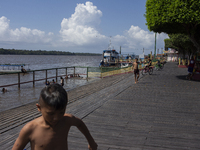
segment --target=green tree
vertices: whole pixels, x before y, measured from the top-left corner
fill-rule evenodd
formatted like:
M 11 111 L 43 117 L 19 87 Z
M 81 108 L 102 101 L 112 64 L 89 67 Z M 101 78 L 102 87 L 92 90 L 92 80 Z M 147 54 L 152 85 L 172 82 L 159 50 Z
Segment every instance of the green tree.
M 197 50 L 193 43 L 192 43 L 190 39 L 187 35 L 183 34 L 168 34 L 168 35 L 170 39 L 165 39 L 165 47 L 177 49 L 181 55 L 182 53 L 184 58 L 185 58 L 186 53 L 190 58 L 190 56 L 195 54 Z
M 200 6 L 200 0 L 147 0 L 146 3 L 146 11 L 145 15 L 147 23 L 148 28 L 151 32 L 152 31 L 160 33 L 163 32 L 168 34 L 175 33 L 180 33 L 188 35 L 190 39 L 193 43 L 199 52 L 200 52 Z
M 177 47 L 176 47 L 172 44 L 172 40 L 170 39 L 164 39 L 165 45 L 165 50 L 169 50 L 167 49 L 170 48 L 177 49 Z

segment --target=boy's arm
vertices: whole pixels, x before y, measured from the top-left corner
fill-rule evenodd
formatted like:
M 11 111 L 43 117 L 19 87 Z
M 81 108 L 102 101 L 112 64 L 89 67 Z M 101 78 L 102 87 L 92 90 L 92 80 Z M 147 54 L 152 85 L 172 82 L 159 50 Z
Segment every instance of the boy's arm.
M 18 138 L 16 140 L 12 149 L 13 150 L 23 150 L 26 145 L 30 140 L 30 137 L 29 139 L 31 131 L 30 126 L 31 125 L 26 124 L 22 129 L 19 134 Z
M 133 62 L 132 66 L 132 70 L 133 70 L 134 64 Z
M 74 117 L 72 117 L 73 121 L 72 125 L 76 126 L 82 133 L 86 138 L 89 144 L 88 147 L 90 150 L 97 150 L 97 146 L 98 146 L 91 135 L 87 127 L 84 122 L 80 119 L 76 117 L 72 116 Z

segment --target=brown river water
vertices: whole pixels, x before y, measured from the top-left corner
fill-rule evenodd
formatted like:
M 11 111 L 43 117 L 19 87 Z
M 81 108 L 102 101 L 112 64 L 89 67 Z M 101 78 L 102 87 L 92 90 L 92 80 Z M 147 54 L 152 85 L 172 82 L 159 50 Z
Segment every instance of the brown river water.
M 91 67 L 98 67 L 99 63 L 103 56 L 70 56 L 36 55 L 0 55 L 0 64 L 28 64 L 28 68 L 32 70 L 36 70 L 53 68 L 64 67 L 78 66 Z M 38 100 L 40 91 L 45 85 L 44 81 L 40 81 L 35 83 L 35 87 L 33 87 L 33 83 L 22 84 L 19 90 L 17 85 L 13 86 L 5 87 L 8 91 L 5 93 L 0 92 L 0 112 L 6 110 L 13 108 L 33 102 Z M 64 88 L 68 91 L 79 86 L 87 84 L 95 80 L 99 80 L 97 78 L 91 79 L 85 79 L 86 75 L 81 75 L 81 78 L 72 78 L 65 80 Z M 0 86 L 17 83 L 18 82 L 18 78 L 17 74 L 12 74 L 10 75 L 0 75 Z M 33 73 L 29 73 L 22 76 L 21 74 L 20 81 L 22 82 L 29 81 L 33 79 Z M 45 70 L 40 72 L 36 72 L 35 77 L 37 79 L 45 78 Z M 76 73 L 82 74 L 86 74 L 86 69 L 82 68 L 77 68 Z M 55 70 L 51 70 L 53 71 L 48 71 L 48 77 L 55 76 Z M 58 75 L 65 74 L 65 70 L 59 70 Z M 68 73 L 73 72 L 73 69 L 68 69 Z M 60 78 L 58 78 L 58 83 L 60 83 Z M 49 79 L 50 82 L 53 79 Z

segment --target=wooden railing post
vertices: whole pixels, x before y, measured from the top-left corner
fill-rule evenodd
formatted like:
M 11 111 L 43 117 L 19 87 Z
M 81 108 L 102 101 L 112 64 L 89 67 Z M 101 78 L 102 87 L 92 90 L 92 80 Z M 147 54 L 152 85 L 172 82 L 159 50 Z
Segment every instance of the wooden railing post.
M 74 75 L 73 75 L 75 78 L 75 66 L 74 69 Z
M 20 73 L 18 73 L 18 88 L 20 88 Z
M 87 79 L 88 77 L 88 68 L 90 67 L 87 67 Z
M 33 87 L 35 87 L 35 71 L 33 71 Z
M 46 84 L 47 82 L 47 69 L 46 71 Z
M 66 78 L 67 76 L 67 67 L 66 69 Z
M 101 79 L 102 77 L 102 66 L 100 70 L 101 70 Z
M 56 71 L 56 82 L 57 82 L 58 70 L 57 68 Z

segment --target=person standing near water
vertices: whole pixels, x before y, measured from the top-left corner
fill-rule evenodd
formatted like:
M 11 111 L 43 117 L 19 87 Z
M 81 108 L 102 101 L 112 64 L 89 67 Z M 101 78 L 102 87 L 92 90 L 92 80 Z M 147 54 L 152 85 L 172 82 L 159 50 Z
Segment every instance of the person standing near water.
M 60 83 L 61 81 L 61 86 L 64 86 L 64 80 L 61 76 L 60 78 L 61 79 Z
M 2 90 L 3 93 L 7 92 L 7 90 L 8 89 L 4 88 Z
M 137 57 L 133 63 L 132 70 L 134 67 L 134 73 L 135 83 L 137 83 L 139 78 L 139 73 L 138 64 L 138 60 Z

